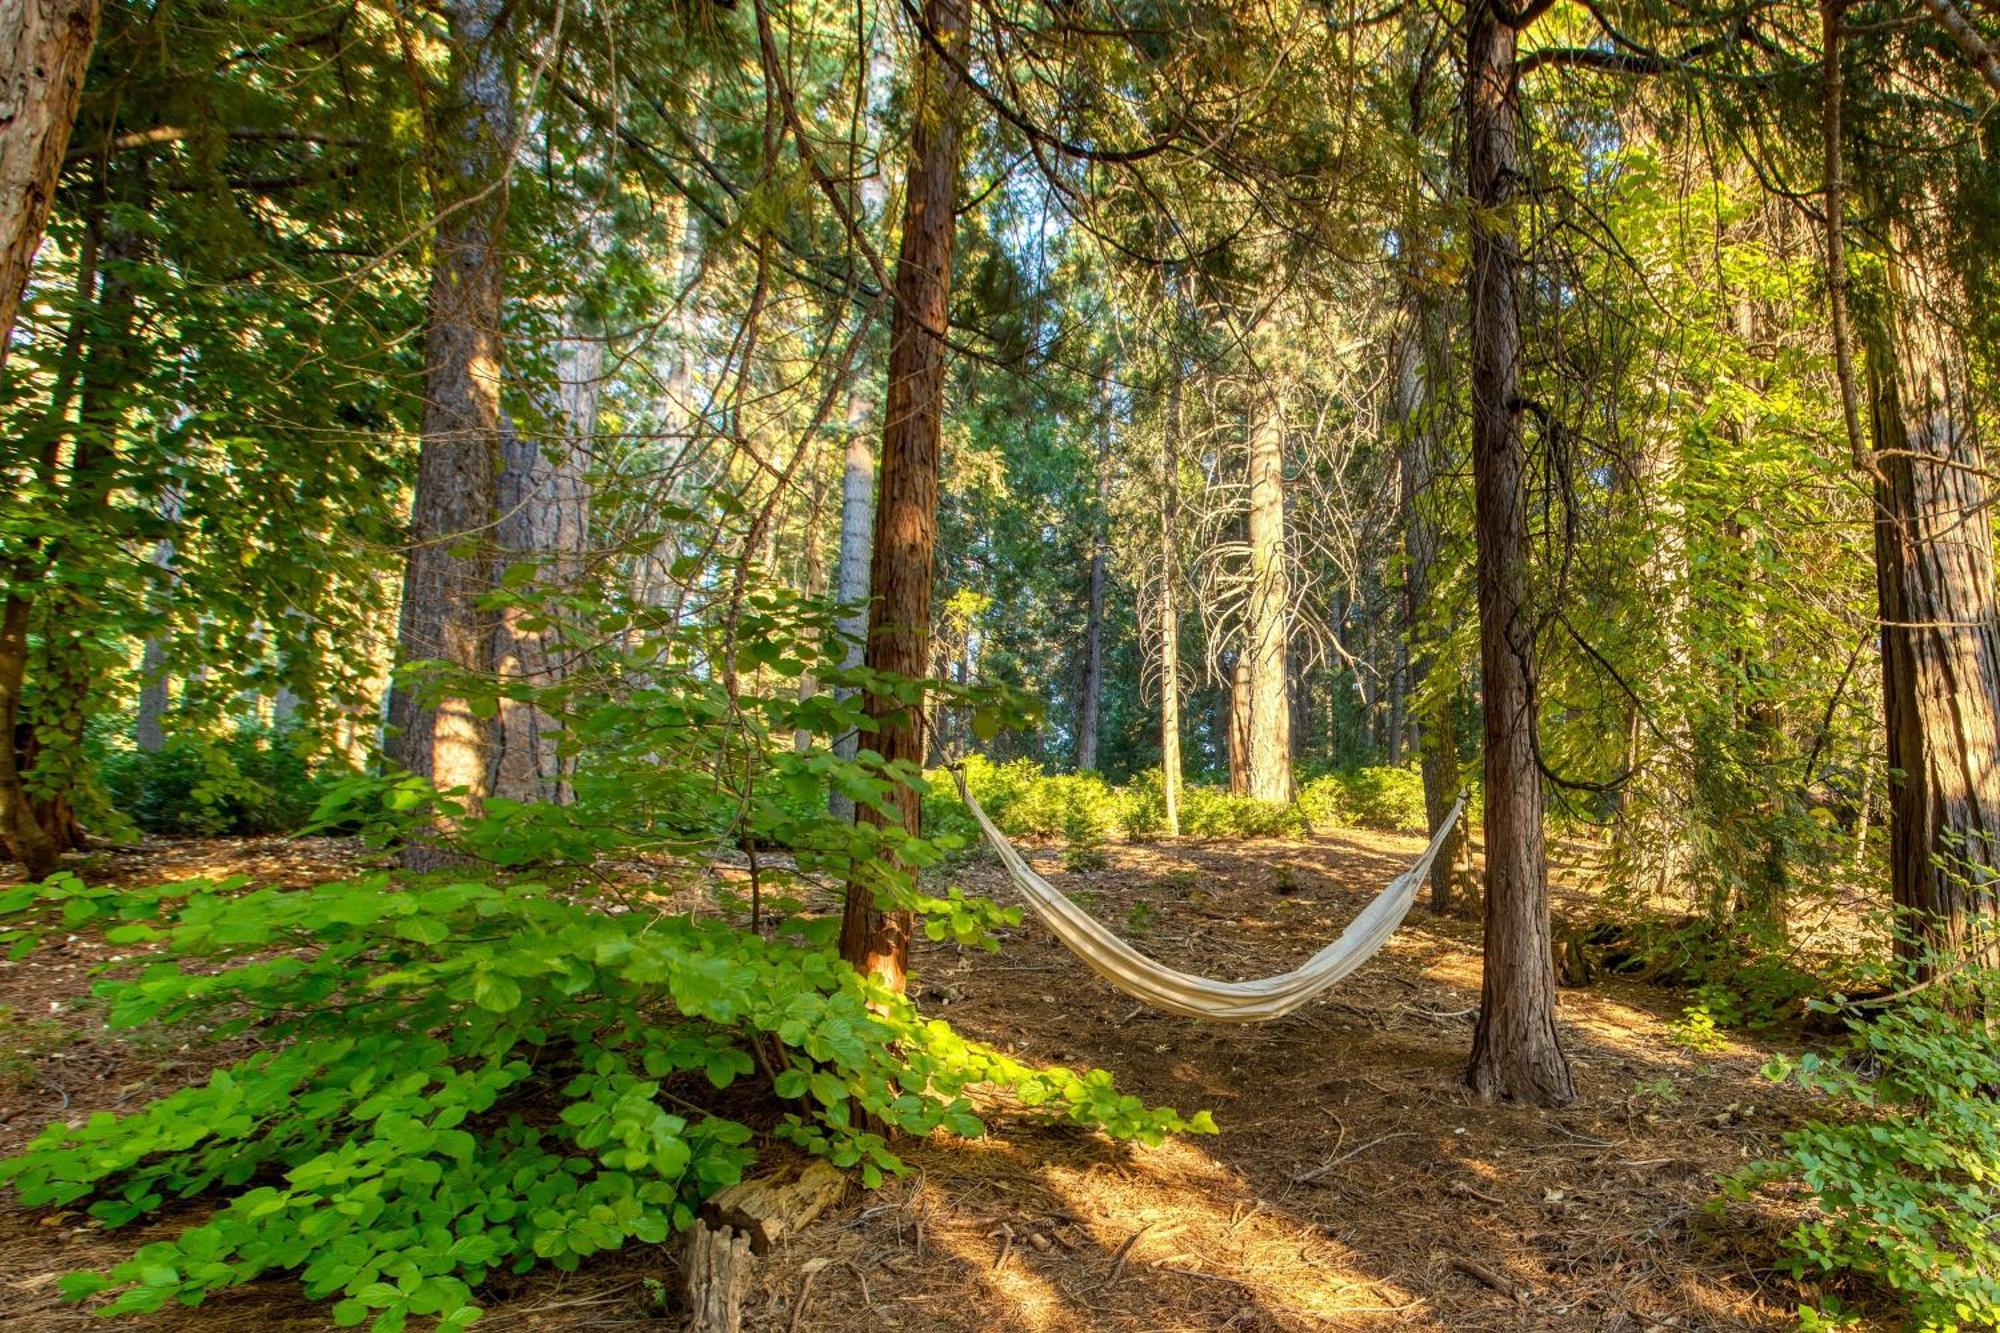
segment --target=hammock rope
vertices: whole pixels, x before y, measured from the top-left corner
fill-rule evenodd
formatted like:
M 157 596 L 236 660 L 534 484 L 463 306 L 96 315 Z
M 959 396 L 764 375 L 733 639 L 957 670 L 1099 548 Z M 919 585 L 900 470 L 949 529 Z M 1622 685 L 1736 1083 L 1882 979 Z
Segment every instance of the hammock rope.
M 1258 1022 L 1284 1017 L 1350 975 L 1380 951 L 1411 909 L 1417 891 L 1463 811 L 1466 798 L 1461 795 L 1413 866 L 1390 882 L 1333 942 L 1292 971 L 1260 979 L 1226 982 L 1179 971 L 1145 955 L 1111 931 L 1038 875 L 971 795 L 962 772 L 953 770 L 961 797 L 1027 904 L 1067 948 L 1113 987 L 1150 1006 L 1183 1016 L 1229 1022 Z

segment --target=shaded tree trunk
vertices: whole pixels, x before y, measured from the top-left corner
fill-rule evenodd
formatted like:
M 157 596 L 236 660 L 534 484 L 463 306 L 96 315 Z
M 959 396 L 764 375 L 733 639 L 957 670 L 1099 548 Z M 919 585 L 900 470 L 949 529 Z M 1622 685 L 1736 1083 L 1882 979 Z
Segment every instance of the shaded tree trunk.
M 604 366 L 604 344 L 596 329 L 585 324 L 573 329 L 557 348 L 557 392 L 544 415 L 556 434 L 551 441 L 503 426 L 496 534 L 502 564 L 518 560 L 536 564 L 535 584 L 545 589 L 571 587 L 580 576 L 589 538 L 589 479 Z M 533 702 L 502 698 L 497 721 L 493 792 L 513 800 L 568 802 L 575 757 L 560 754 L 558 721 Z M 568 671 L 559 618 L 532 600 L 502 610 L 495 633 L 494 664 L 499 677 L 545 688 L 560 683 Z
M 1890 849 L 1892 896 L 1901 918 L 1896 950 L 1928 975 L 1927 955 L 2000 966 L 2000 690 L 2000 641 L 1985 460 L 1975 427 L 1969 362 L 1953 330 L 1966 327 L 1962 301 L 1933 255 L 1892 227 L 1892 248 L 1883 252 L 1885 288 L 1860 311 L 1877 479 L 1875 533 L 1888 765 L 1891 772 Z
M 0 10 L 0 367 L 5 365 L 21 300 L 47 224 L 100 17 L 99 0 L 16 0 Z
M 892 309 L 884 433 L 870 581 L 872 594 L 865 662 L 871 670 L 912 678 L 923 677 L 928 663 L 945 373 L 956 210 L 960 181 L 960 122 L 964 89 L 956 68 L 969 44 L 969 7 L 965 0 L 925 0 L 923 22 L 930 36 L 955 58 L 947 63 L 925 42 L 919 62 L 904 218 Z M 841 934 L 841 958 L 897 991 L 906 983 L 912 918 L 908 909 L 880 910 L 874 885 L 856 879 L 847 887 Z M 923 709 L 889 695 L 869 694 L 865 709 L 877 725 L 872 746 L 891 763 L 921 764 L 924 756 Z M 894 794 L 894 823 L 912 835 L 921 833 L 919 792 L 899 783 Z M 890 823 L 881 812 L 864 808 L 859 818 L 872 823 Z
M 164 720 L 169 704 L 169 678 L 165 632 L 149 634 L 142 649 L 140 690 L 136 710 L 134 741 L 136 748 L 147 753 L 159 753 L 165 746 Z M 176 551 L 174 540 L 162 537 L 155 545 L 153 563 L 164 572 L 163 579 L 170 588 L 174 580 L 173 568 Z M 176 484 L 162 493 L 159 516 L 170 526 L 178 525 L 181 513 L 181 491 Z
M 1477 1094 L 1555 1106 L 1573 1100 L 1574 1089 L 1555 1026 L 1556 1005 L 1540 778 L 1536 752 L 1537 670 L 1534 620 L 1527 603 L 1528 565 L 1527 470 L 1518 399 L 1520 263 L 1513 204 L 1519 179 L 1517 31 L 1502 20 L 1493 0 L 1470 0 L 1463 123 L 1472 219 L 1469 288 L 1471 386 L 1484 722 L 1486 896 L 1482 999 L 1466 1081 Z
M 1250 791 L 1249 760 L 1250 730 L 1250 687 L 1247 654 L 1239 653 L 1232 670 L 1227 696 L 1227 731 L 1230 792 L 1237 796 L 1247 796 Z
M 1288 586 L 1284 505 L 1282 416 L 1274 393 L 1259 398 L 1250 421 L 1248 449 L 1249 516 L 1248 520 L 1249 584 L 1244 660 L 1247 665 L 1248 713 L 1247 776 L 1249 795 L 1262 800 L 1288 803 L 1294 795 L 1291 761 L 1291 719 L 1287 657 Z
M 1101 424 L 1095 468 L 1095 512 L 1087 582 L 1086 637 L 1079 713 L 1075 768 L 1079 770 L 1096 770 L 1099 766 L 1099 738 L 1102 706 L 1104 614 L 1108 554 L 1109 456 L 1115 409 L 1112 386 L 1108 373 L 1102 387 L 1104 420 Z
M 425 345 L 425 401 L 398 641 L 398 661 L 438 660 L 455 672 L 486 676 L 493 668 L 494 617 L 475 604 L 493 583 L 492 528 L 497 511 L 503 428 L 500 395 L 503 361 L 504 235 L 516 107 L 499 0 L 449 0 L 445 7 L 451 38 L 450 87 L 440 103 L 453 118 L 435 128 L 433 203 L 437 216 Z M 397 685 L 391 699 L 392 752 L 405 768 L 443 790 L 462 790 L 473 813 L 491 788 L 496 729 L 459 690 L 424 688 L 412 682 Z M 437 862 L 429 849 L 412 848 L 406 858 L 412 865 Z
M 1426 640 L 1424 621 L 1433 595 L 1432 578 L 1438 555 L 1439 534 L 1430 493 L 1441 471 L 1442 450 L 1431 387 L 1443 346 L 1437 302 L 1412 285 L 1406 287 L 1403 324 L 1395 344 L 1395 424 L 1399 437 L 1404 556 L 1403 629 L 1408 645 L 1408 689 L 1422 700 L 1434 661 L 1435 647 Z M 1441 697 L 1416 710 L 1417 744 L 1428 823 L 1433 830 L 1448 816 L 1460 786 L 1457 739 L 1451 697 Z M 1455 897 L 1470 897 L 1473 888 L 1465 866 L 1466 837 L 1462 823 L 1450 832 L 1430 871 L 1432 911 L 1449 912 Z
M 835 595 L 844 609 L 838 624 L 847 644 L 842 666 L 850 671 L 863 665 L 869 616 L 870 566 L 874 524 L 876 463 L 869 430 L 876 412 L 876 395 L 865 376 L 858 379 L 850 395 L 847 416 L 848 437 L 844 454 L 841 521 Z M 854 799 L 836 787 L 829 794 L 829 811 L 835 818 L 851 822 L 855 816 Z M 850 731 L 836 738 L 833 748 L 839 758 L 851 761 L 859 751 L 860 735 Z M 843 686 L 835 691 L 838 698 L 850 698 L 854 691 Z

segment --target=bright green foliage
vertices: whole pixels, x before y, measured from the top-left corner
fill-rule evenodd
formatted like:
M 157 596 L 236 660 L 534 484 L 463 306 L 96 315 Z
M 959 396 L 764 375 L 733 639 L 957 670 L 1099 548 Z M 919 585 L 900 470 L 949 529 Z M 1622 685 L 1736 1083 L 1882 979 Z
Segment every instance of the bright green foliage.
M 1905 1302 L 1915 1326 L 1932 1333 L 2000 1326 L 2000 1041 L 1987 1018 L 2000 1003 L 2000 973 L 1958 974 L 1942 985 L 1850 1020 L 1852 1034 L 1835 1056 L 1775 1060 L 1765 1072 L 1829 1097 L 1836 1116 L 1787 1133 L 1784 1158 L 1759 1164 L 1727 1183 L 1739 1199 L 1760 1184 L 1796 1180 L 1814 1197 L 1816 1213 L 1791 1234 L 1789 1263 L 1795 1274 L 1852 1272 L 1878 1281 Z
M 1430 830 L 1421 775 L 1415 768 L 1371 766 L 1325 774 L 1306 783 L 1299 792 L 1299 803 L 1313 823 L 1374 829 L 1386 832 L 1429 835 Z
M 77 1298 L 109 1294 L 104 1313 L 140 1313 L 279 1271 L 297 1271 L 310 1297 L 335 1300 L 334 1322 L 394 1331 L 415 1315 L 455 1328 L 477 1317 L 473 1293 L 489 1272 L 564 1267 L 632 1240 L 657 1242 L 689 1222 L 700 1199 L 738 1178 L 754 1156 L 752 1125 L 687 1109 L 745 1077 L 768 1081 L 774 1112 L 756 1128 L 858 1171 L 869 1186 L 903 1165 L 861 1114 L 907 1135 L 982 1133 L 965 1090 L 994 1083 L 1050 1116 L 1144 1142 L 1214 1124 L 1142 1105 L 1102 1073 L 1030 1068 L 925 1019 L 812 942 L 825 932 L 804 921 L 771 940 L 714 920 L 625 909 L 529 883 L 395 881 L 379 875 L 292 891 L 198 882 L 141 891 L 92 891 L 68 876 L 0 896 L 17 955 L 46 933 L 96 925 L 149 960 L 98 987 L 113 1028 L 201 1026 L 210 1042 L 254 1035 L 256 1051 L 133 1113 L 51 1126 L 0 1171 L 28 1206 L 79 1205 L 109 1227 L 133 1222 L 180 1198 L 213 1197 L 223 1206 L 207 1221 L 143 1248 L 109 1273 L 73 1275 L 64 1288 Z M 943 903 L 947 931 L 973 932 L 993 918 L 954 895 Z

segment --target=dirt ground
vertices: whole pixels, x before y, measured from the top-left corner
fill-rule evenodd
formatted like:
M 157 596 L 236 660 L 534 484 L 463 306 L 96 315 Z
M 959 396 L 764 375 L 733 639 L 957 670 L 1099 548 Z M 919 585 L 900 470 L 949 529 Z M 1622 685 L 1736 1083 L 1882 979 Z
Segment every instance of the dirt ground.
M 1382 955 L 1326 997 L 1286 1020 L 1250 1028 L 1197 1023 L 1142 1009 L 1092 976 L 1031 920 L 996 955 L 920 943 L 914 969 L 925 1006 L 1026 1060 L 1104 1066 L 1146 1099 L 1215 1112 L 1222 1134 L 1134 1147 L 992 1106 L 987 1139 L 906 1145 L 910 1174 L 871 1194 L 852 1187 L 844 1205 L 761 1265 L 744 1327 L 772 1333 L 859 1330 L 1600 1330 L 1784 1328 L 1806 1293 L 1775 1270 L 1779 1238 L 1798 1216 L 1778 1200 L 1714 1211 L 1715 1177 L 1776 1150 L 1780 1133 L 1810 1111 L 1805 1099 L 1758 1076 L 1761 1063 L 1799 1038 L 1734 1039 L 1716 1053 L 1693 1053 L 1671 1039 L 1684 996 L 1616 979 L 1562 994 L 1561 1034 L 1576 1071 L 1577 1105 L 1558 1112 L 1474 1104 L 1460 1085 L 1480 982 L 1476 924 L 1417 910 Z M 1303 841 L 1107 848 L 1102 867 L 1063 874 L 1059 850 L 1035 851 L 1038 868 L 1149 952 L 1184 968 L 1232 978 L 1284 970 L 1320 946 L 1421 849 L 1416 839 L 1342 831 Z M 79 939 L 0 969 L 7 1050 L 0 1050 L 0 1154 L 17 1149 L 47 1120 L 127 1107 L 206 1071 L 218 1052 L 105 1032 L 87 1001 L 88 970 L 113 952 L 99 941 Z M 672 1250 L 640 1246 L 567 1275 L 539 1273 L 490 1290 L 482 1329 L 674 1328 Z M 147 1237 L 0 1203 L 0 1311 L 8 1333 L 82 1329 L 90 1319 L 55 1296 L 60 1273 L 110 1262 Z M 170 843 L 97 869 L 133 881 L 232 871 L 296 883 L 337 875 L 356 853 L 347 844 L 268 841 Z M 330 1326 L 291 1282 L 273 1280 L 150 1321 L 147 1328 L 303 1330 Z M 970 892 L 1007 893 L 992 862 L 973 863 L 954 877 Z

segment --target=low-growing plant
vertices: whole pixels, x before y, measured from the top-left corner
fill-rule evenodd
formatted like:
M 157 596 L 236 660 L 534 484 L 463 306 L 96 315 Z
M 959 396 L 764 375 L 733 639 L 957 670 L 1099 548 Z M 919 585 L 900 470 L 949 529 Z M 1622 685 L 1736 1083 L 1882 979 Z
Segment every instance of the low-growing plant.
M 0 894 L 0 916 L 18 957 L 46 934 L 96 926 L 144 959 L 97 987 L 113 1028 L 201 1023 L 215 1041 L 254 1033 L 257 1050 L 134 1112 L 50 1125 L 0 1172 L 27 1206 L 84 1207 L 105 1227 L 122 1227 L 190 1197 L 216 1200 L 214 1212 L 107 1271 L 66 1277 L 62 1290 L 106 1313 L 143 1313 L 282 1271 L 297 1272 L 309 1297 L 333 1300 L 332 1321 L 393 1333 L 414 1316 L 459 1328 L 477 1318 L 476 1291 L 490 1273 L 577 1262 L 633 1240 L 656 1242 L 689 1222 L 702 1198 L 742 1176 L 759 1132 L 859 1171 L 867 1185 L 903 1168 L 883 1134 L 982 1133 L 965 1091 L 995 1083 L 1046 1114 L 1142 1141 L 1213 1124 L 1141 1105 L 1100 1072 L 1031 1068 L 957 1034 L 854 972 L 825 948 L 835 919 L 794 920 L 773 940 L 712 919 L 660 914 L 531 884 L 370 876 L 296 891 L 199 882 L 142 890 L 93 890 L 68 877 Z M 744 1080 L 758 1082 L 767 1098 L 741 1118 L 701 1110 L 703 1099 Z M 975 932 L 993 917 L 952 894 L 940 933 Z
M 245 726 L 214 738 L 174 737 L 158 752 L 121 748 L 106 750 L 97 763 L 104 796 L 116 813 L 147 833 L 183 836 L 258 835 L 294 832 L 309 823 L 317 803 L 330 786 L 351 774 L 340 762 L 312 759 L 301 743 L 303 737 L 288 730 Z
M 1828 1115 L 1784 1135 L 1785 1156 L 1756 1165 L 1725 1182 L 1729 1195 L 1743 1199 L 1759 1186 L 1793 1181 L 1811 1196 L 1815 1210 L 1788 1237 L 1788 1265 L 1797 1276 L 1854 1274 L 1885 1287 L 1906 1306 L 1913 1325 L 1930 1333 L 2000 1327 L 2000 1074 L 2000 1039 L 1988 1016 L 2000 1010 L 2000 972 L 1948 971 L 1942 981 L 1889 1005 L 1850 1014 L 1848 1039 L 1833 1055 L 1775 1059 L 1764 1069 L 1768 1077 L 1797 1084 L 1826 1098 Z M 1808 1310 L 1821 1328 L 1837 1326 L 1838 1309 Z
M 1324 774 L 1309 781 L 1300 790 L 1298 802 L 1314 826 L 1356 827 L 1396 833 L 1427 834 L 1430 830 L 1420 770 L 1413 767 L 1373 766 Z

